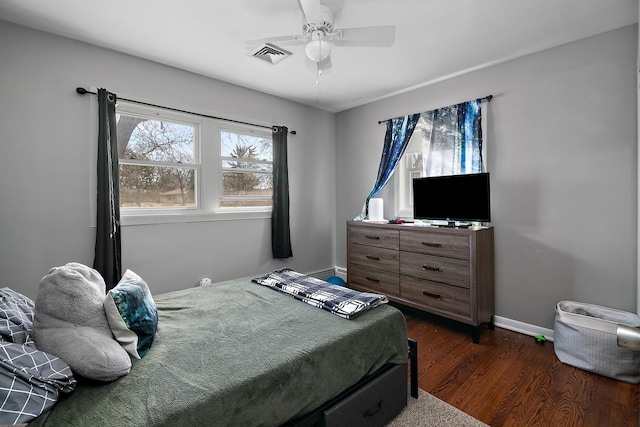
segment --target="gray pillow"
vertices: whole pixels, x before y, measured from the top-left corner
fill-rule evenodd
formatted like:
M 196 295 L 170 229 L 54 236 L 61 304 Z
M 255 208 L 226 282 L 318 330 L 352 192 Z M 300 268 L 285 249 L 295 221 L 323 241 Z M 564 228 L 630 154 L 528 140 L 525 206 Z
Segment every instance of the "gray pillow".
M 130 373 L 131 361 L 128 354 L 113 337 L 103 306 L 105 294 L 105 282 L 96 270 L 78 263 L 70 263 L 63 266 L 53 268 L 41 280 L 36 300 L 33 330 L 33 338 L 38 349 L 57 356 L 66 362 L 76 374 L 91 379 L 102 381 L 111 381 Z

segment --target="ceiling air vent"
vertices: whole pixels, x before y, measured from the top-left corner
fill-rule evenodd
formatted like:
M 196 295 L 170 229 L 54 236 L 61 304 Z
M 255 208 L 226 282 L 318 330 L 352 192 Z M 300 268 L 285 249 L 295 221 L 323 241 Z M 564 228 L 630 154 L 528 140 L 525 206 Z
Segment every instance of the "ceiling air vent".
M 264 43 L 266 44 L 260 46 L 250 53 L 250 55 L 257 58 L 273 64 L 277 63 L 291 55 L 292 53 L 285 50 L 279 47 L 269 43 Z

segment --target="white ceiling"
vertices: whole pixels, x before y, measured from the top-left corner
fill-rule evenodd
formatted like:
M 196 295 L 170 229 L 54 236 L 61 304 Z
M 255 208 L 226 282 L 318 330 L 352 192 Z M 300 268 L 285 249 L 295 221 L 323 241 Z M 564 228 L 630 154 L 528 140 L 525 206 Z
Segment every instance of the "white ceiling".
M 282 35 L 302 34 L 302 22 L 298 0 L 120 0 L 98 1 L 76 0 L 0 0 L 0 18 L 9 21 L 112 49 L 335 112 L 340 111 L 469 71 L 638 22 L 638 0 L 321 0 L 335 12 L 335 27 L 355 27 L 377 25 L 396 25 L 396 37 L 393 47 L 333 47 L 331 55 L 333 68 L 321 76 L 317 86 L 314 64 L 304 56 L 304 45 L 281 45 L 294 54 L 274 65 L 250 56 L 251 48 L 244 41 Z

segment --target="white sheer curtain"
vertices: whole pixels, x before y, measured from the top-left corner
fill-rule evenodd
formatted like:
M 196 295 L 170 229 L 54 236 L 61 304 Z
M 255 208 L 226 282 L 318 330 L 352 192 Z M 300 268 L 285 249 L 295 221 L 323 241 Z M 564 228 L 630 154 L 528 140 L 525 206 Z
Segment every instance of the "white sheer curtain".
M 486 149 L 483 139 L 481 100 L 474 100 L 422 113 L 418 124 L 422 141 L 422 176 L 431 176 L 452 175 L 482 172 L 486 171 L 485 161 Z

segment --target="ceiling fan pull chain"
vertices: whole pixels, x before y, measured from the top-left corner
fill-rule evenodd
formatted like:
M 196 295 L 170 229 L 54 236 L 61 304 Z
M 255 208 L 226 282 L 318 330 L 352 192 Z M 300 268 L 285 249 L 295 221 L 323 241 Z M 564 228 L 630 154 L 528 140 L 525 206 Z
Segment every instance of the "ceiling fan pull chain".
M 319 85 L 319 80 L 321 75 L 321 71 L 320 64 L 319 62 L 316 63 L 317 67 L 317 71 L 316 86 Z

